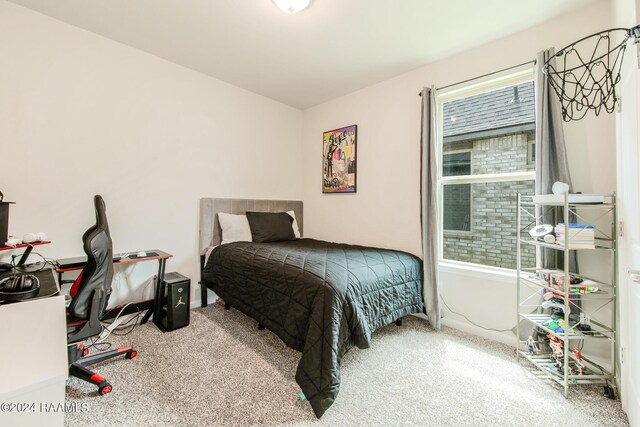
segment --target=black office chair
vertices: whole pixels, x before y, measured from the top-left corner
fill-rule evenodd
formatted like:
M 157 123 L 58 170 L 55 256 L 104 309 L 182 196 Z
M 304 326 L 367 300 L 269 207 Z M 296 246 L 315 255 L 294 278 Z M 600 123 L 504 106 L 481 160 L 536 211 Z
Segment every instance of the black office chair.
M 111 392 L 112 388 L 105 378 L 87 368 L 89 366 L 122 355 L 129 359 L 136 357 L 137 353 L 132 346 L 128 346 L 114 350 L 88 355 L 88 350 L 81 341 L 100 335 L 102 328 L 100 321 L 105 312 L 111 292 L 111 286 L 113 275 L 113 249 L 106 216 L 106 209 L 104 201 L 100 195 L 96 195 L 94 199 L 96 218 L 96 225 L 87 230 L 83 236 L 84 250 L 88 258 L 86 265 L 72 286 L 70 293 L 72 300 L 67 312 L 67 332 L 69 363 L 69 375 L 97 385 L 99 394 L 105 395 Z

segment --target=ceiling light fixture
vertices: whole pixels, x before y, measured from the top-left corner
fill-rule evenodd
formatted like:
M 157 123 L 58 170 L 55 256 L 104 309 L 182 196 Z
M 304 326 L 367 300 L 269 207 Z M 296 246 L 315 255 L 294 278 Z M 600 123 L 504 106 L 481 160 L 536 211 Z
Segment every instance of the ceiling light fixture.
M 290 14 L 298 13 L 306 8 L 310 4 L 310 0 L 273 0 L 276 5 L 284 12 Z

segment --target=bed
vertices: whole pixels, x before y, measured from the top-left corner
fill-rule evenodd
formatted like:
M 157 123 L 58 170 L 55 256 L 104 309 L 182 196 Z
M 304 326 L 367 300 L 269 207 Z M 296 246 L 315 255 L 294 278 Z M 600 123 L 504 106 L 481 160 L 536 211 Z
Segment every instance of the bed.
M 233 307 L 258 321 L 259 325 L 272 331 L 290 347 L 302 352 L 296 375 L 296 380 L 318 419 L 331 406 L 338 394 L 340 385 L 340 362 L 347 350 L 353 346 L 364 349 L 370 346 L 372 333 L 378 328 L 397 321 L 406 315 L 424 311 L 422 287 L 422 261 L 411 254 L 398 251 L 327 242 L 304 238 L 288 241 L 264 243 L 240 242 L 220 245 L 221 232 L 217 214 L 221 212 L 239 214 L 250 211 L 267 212 L 284 212 L 293 210 L 301 232 L 303 228 L 302 202 L 235 199 L 200 199 L 200 251 L 203 255 L 209 248 L 214 247 L 202 269 L 202 302 L 206 306 L 206 288 L 211 289 L 225 301 L 227 308 Z

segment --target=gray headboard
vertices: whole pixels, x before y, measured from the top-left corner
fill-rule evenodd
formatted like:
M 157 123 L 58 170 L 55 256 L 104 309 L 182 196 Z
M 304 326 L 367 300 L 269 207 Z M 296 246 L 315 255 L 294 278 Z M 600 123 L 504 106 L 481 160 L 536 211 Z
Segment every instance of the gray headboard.
M 285 212 L 290 210 L 294 211 L 301 235 L 303 235 L 303 201 L 297 201 L 270 200 L 252 199 L 232 199 L 210 198 L 200 198 L 199 252 L 201 255 L 205 253 L 207 247 L 219 245 L 221 241 L 221 229 L 218 220 L 217 213 L 244 214 L 248 211 L 267 212 Z

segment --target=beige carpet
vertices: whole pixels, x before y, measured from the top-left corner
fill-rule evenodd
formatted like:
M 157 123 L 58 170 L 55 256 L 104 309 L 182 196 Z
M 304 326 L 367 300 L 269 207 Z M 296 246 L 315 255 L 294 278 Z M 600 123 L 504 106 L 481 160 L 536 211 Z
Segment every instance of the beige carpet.
M 119 359 L 103 363 L 97 370 L 110 381 L 114 388 L 110 396 L 98 397 L 95 388 L 76 379 L 69 379 L 67 385 L 67 402 L 85 403 L 89 411 L 67 414 L 66 424 L 70 426 L 102 425 L 108 426 L 325 425 L 383 426 L 390 425 L 452 426 L 470 425 L 527 426 L 573 425 L 578 426 L 624 426 L 629 425 L 619 403 L 603 397 L 601 386 L 572 388 L 569 399 L 565 399 L 555 385 L 537 377 L 526 361 L 516 362 L 513 350 L 506 346 L 447 329 L 439 333 L 432 331 L 421 318 L 407 317 L 402 327 L 391 325 L 376 332 L 370 350 L 349 350 L 343 362 L 341 391 L 335 403 L 320 420 L 316 419 L 308 402 L 298 400 L 299 389 L 294 379 L 299 353 L 288 348 L 271 332 L 258 330 L 254 321 L 235 310 L 226 311 L 216 305 L 193 310 L 190 327 L 164 334 L 151 324 L 137 327 L 129 336 L 110 339 L 115 344 L 132 343 L 140 353 L 137 359 L 129 360 Z

